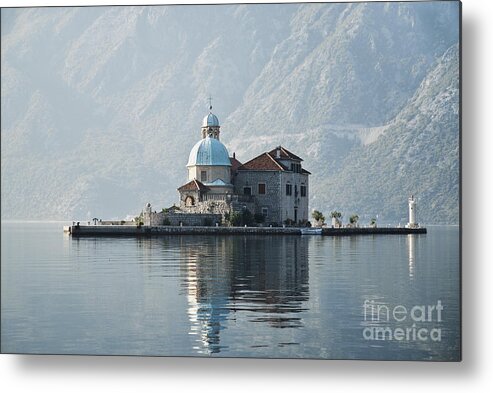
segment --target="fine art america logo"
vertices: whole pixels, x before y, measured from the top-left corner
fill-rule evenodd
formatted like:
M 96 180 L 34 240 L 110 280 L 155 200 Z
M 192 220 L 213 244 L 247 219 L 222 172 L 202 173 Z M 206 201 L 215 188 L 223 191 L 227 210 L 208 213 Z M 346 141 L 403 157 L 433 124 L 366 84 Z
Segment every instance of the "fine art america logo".
M 429 341 L 440 342 L 442 333 L 440 325 L 443 317 L 442 312 L 444 308 L 440 300 L 431 305 L 415 305 L 411 307 L 402 305 L 391 306 L 377 303 L 373 300 L 366 299 L 363 304 L 363 339 L 370 341 L 374 340 L 385 341 Z

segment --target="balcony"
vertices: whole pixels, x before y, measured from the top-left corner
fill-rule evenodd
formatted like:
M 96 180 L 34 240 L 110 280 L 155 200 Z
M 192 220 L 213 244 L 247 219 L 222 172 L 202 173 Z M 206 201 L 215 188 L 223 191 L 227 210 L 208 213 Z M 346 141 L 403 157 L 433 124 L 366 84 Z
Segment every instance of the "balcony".
M 209 193 L 211 194 L 204 194 L 202 197 L 202 201 L 230 201 L 231 199 L 231 194 L 215 194 Z
M 246 203 L 253 202 L 255 198 L 251 195 L 237 195 L 222 193 L 208 193 L 203 195 L 201 200 L 202 202 L 211 201 L 222 201 L 231 202 Z

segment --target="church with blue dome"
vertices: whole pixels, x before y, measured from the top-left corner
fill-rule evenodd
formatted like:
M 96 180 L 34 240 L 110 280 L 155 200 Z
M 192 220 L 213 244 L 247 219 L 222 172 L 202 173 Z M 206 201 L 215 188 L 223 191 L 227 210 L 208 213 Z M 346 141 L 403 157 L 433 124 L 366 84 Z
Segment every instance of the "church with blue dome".
M 280 225 L 305 225 L 308 221 L 308 177 L 310 173 L 302 167 L 302 159 L 281 146 L 260 155 L 243 164 L 234 155 L 230 155 L 227 148 L 220 140 L 221 126 L 218 118 L 213 112 L 210 105 L 210 113 L 203 118 L 200 135 L 201 139 L 194 144 L 190 151 L 187 164 L 187 183 L 178 188 L 180 199 L 179 210 L 184 213 L 197 214 L 214 214 L 222 217 L 222 225 L 233 213 L 244 214 L 247 210 L 259 224 Z
M 205 207 L 199 203 L 216 198 L 219 201 L 226 200 L 227 197 L 233 195 L 234 191 L 231 174 L 232 162 L 226 147 L 220 140 L 220 127 L 218 117 L 211 112 L 203 119 L 201 130 L 201 138 L 191 149 L 186 167 L 188 171 L 188 182 L 178 189 L 181 196 L 181 206 L 191 211 L 201 211 Z

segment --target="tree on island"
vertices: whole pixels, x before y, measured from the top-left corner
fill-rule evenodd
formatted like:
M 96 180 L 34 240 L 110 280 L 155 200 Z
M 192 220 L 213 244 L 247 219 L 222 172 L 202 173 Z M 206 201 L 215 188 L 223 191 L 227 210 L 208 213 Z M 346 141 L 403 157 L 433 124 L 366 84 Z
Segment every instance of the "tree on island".
M 319 210 L 314 210 L 312 213 L 312 218 L 316 221 L 316 225 L 319 226 L 323 226 L 325 222 L 325 218 L 321 211 L 317 211 Z
M 288 219 L 284 220 L 283 224 L 286 226 L 294 226 L 296 224 L 294 220 L 289 218 L 286 218 Z
M 257 224 L 261 224 L 265 222 L 265 216 L 263 214 L 259 213 L 255 213 L 254 215 L 254 219 Z
M 375 228 L 377 227 L 377 222 L 376 218 L 372 218 L 370 221 L 370 227 Z
M 137 226 L 139 226 L 139 227 L 143 225 L 144 224 L 143 213 L 142 211 L 140 214 L 140 215 L 135 217 L 134 220 Z
M 243 209 L 241 216 L 242 220 L 242 225 L 251 226 L 253 226 L 255 222 L 254 217 L 254 216 L 249 209 Z
M 330 215 L 332 219 L 332 226 L 337 228 L 342 226 L 341 217 L 342 219 L 342 213 L 338 211 L 332 211 Z
M 230 212 L 225 214 L 224 216 L 226 223 L 230 226 L 242 226 L 246 225 L 249 226 L 253 226 L 255 222 L 254 217 L 254 216 L 250 211 L 249 209 L 244 209 L 241 213 L 237 212 Z
M 225 212 L 224 218 L 228 226 L 240 226 L 241 224 L 241 214 L 237 212 L 227 212 L 226 214 Z
M 356 227 L 357 225 L 358 219 L 359 221 L 359 216 L 356 214 L 354 214 L 350 216 L 349 221 L 349 222 L 352 227 Z

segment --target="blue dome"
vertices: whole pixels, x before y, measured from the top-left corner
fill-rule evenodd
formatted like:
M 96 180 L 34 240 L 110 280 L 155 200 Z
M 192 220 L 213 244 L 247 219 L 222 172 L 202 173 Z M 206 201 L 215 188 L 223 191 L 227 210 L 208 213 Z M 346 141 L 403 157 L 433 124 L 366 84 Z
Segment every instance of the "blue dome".
M 205 116 L 203 120 L 202 127 L 215 126 L 219 127 L 219 121 L 216 115 L 215 116 L 212 112 Z
M 187 166 L 203 165 L 214 166 L 231 166 L 229 154 L 225 146 L 217 139 L 208 136 L 195 144 L 190 153 Z

